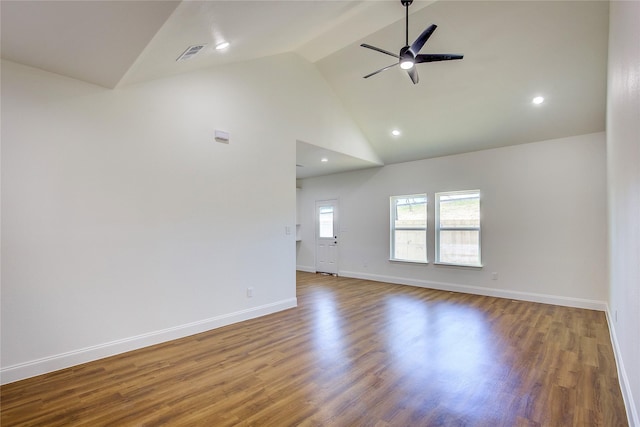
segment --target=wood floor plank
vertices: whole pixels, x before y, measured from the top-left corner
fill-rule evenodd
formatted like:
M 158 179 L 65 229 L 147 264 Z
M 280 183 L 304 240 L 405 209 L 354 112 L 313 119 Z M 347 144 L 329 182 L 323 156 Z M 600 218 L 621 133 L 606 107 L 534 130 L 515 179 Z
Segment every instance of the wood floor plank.
M 564 426 L 628 426 L 605 315 L 601 312 L 298 272 L 298 307 L 289 310 L 0 387 L 1 426 L 139 426 L 143 425 L 216 426 Z

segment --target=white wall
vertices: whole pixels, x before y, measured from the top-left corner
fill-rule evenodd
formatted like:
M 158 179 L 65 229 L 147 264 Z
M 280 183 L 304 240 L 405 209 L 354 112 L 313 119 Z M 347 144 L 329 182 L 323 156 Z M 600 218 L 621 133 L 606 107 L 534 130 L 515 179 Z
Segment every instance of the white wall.
M 318 84 L 308 85 L 303 81 L 297 84 L 296 90 L 292 92 L 298 107 L 289 113 L 289 124 L 296 132 L 300 141 L 341 153 L 376 164 L 383 163 L 346 110 L 339 99 L 314 65 L 305 61 L 300 61 L 300 66 L 304 68 L 304 72 Z M 297 98 L 304 96 L 306 102 L 299 102 Z M 311 99 L 314 103 L 308 103 Z
M 340 211 L 339 271 L 341 275 L 530 300 L 601 309 L 605 309 L 607 272 L 605 133 L 593 134 L 386 166 L 379 168 L 301 180 L 301 222 L 302 240 L 297 247 L 297 269 L 314 271 L 314 200 L 338 198 Z M 434 192 L 444 191 L 481 189 L 482 241 L 483 269 L 389 262 L 389 196 L 417 193 L 428 193 L 428 258 L 434 260 Z M 498 273 L 498 280 L 492 280 L 492 272 Z
M 610 5 L 610 20 L 607 121 L 607 154 L 608 164 L 610 289 L 609 294 L 610 321 L 617 357 L 622 389 L 625 399 L 631 426 L 640 426 L 640 217 L 640 25 L 640 2 L 630 1 L 612 1 Z
M 2 382 L 7 382 L 290 307 L 295 305 L 295 143 L 300 137 L 329 146 L 328 136 L 344 130 L 359 138 L 349 119 L 332 120 L 341 106 L 334 103 L 318 73 L 309 73 L 309 64 L 295 55 L 284 55 L 114 90 L 106 89 L 9 62 L 2 62 Z M 231 132 L 230 145 L 213 142 L 214 128 Z M 321 128 L 308 117 L 314 115 L 324 116 Z M 246 298 L 247 287 L 255 288 L 254 298 Z

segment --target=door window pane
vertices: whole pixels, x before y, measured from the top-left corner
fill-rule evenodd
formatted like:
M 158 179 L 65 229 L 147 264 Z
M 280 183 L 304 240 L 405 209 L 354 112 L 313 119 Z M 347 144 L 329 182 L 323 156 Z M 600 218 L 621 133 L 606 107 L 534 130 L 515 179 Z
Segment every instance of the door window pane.
M 334 238 L 334 212 L 333 207 L 329 206 L 325 207 L 320 207 L 318 212 L 319 222 L 319 238 Z

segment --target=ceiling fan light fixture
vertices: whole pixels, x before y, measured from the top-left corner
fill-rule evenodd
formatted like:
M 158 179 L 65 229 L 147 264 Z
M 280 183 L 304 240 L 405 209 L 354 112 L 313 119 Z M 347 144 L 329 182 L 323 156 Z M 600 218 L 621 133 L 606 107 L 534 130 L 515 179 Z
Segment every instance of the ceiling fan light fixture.
M 408 70 L 414 67 L 414 62 L 411 60 L 409 59 L 405 59 L 400 62 L 400 67 L 404 70 Z

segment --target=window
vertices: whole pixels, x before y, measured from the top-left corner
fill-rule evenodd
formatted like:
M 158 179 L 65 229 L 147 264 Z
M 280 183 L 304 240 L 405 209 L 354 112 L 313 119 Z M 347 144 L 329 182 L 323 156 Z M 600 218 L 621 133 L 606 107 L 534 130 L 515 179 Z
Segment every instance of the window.
M 426 194 L 415 194 L 417 195 L 397 196 L 390 197 L 391 215 L 390 227 L 391 231 L 390 240 L 390 259 L 396 261 L 419 262 L 427 263 L 426 240 L 427 218 L 427 201 Z
M 319 227 L 318 229 L 320 238 L 334 238 L 334 210 L 333 206 L 323 206 L 319 208 L 318 214 L 319 222 Z
M 436 263 L 481 267 L 480 225 L 480 190 L 462 191 L 442 193 L 436 193 Z

